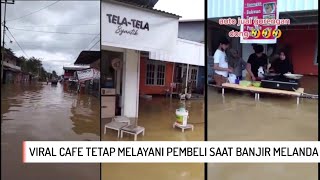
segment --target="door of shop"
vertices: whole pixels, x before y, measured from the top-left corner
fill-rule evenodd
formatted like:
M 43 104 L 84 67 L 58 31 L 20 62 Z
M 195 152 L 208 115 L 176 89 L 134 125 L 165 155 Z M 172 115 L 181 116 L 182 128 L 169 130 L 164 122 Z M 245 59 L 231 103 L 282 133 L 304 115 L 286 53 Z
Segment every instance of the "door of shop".
M 101 107 L 101 112 L 102 118 L 104 118 L 116 116 L 120 116 L 122 111 L 122 71 L 123 57 L 123 53 L 121 52 L 105 51 L 102 52 L 101 71 Z
M 189 82 L 191 85 L 192 89 L 195 89 L 197 87 L 198 71 L 198 67 L 196 66 L 189 65 L 189 67 L 188 78 L 187 78 Z M 182 77 L 186 77 L 187 69 L 187 65 L 182 65 L 182 70 L 183 68 L 182 72 L 182 74 L 183 72 Z

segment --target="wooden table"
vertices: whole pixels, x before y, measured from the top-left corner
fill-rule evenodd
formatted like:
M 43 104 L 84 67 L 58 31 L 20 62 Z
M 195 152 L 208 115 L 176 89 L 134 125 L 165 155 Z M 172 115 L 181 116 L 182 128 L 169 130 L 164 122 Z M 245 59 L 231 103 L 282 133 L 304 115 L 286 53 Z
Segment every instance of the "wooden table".
M 265 93 L 281 95 L 285 95 L 297 97 L 297 104 L 299 104 L 300 100 L 300 96 L 303 94 L 304 90 L 304 88 L 300 88 L 296 91 L 292 91 L 282 90 L 268 88 L 256 87 L 252 86 L 244 87 L 246 86 L 241 86 L 238 84 L 237 84 L 226 83 L 222 84 L 222 94 L 224 97 L 224 89 L 227 88 L 239 90 L 245 91 L 249 91 L 255 93 L 255 100 L 259 100 L 260 98 L 260 93 Z

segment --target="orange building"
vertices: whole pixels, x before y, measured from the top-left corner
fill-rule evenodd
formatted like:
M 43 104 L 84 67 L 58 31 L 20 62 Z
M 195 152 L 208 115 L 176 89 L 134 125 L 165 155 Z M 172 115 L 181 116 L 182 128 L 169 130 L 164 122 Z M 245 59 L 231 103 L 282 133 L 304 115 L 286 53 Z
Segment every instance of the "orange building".
M 168 62 L 149 60 L 145 57 L 141 57 L 140 64 L 140 94 L 165 94 L 166 90 L 170 89 L 170 85 L 173 81 L 173 73 L 174 63 Z
M 303 26 L 288 26 L 282 29 L 282 37 L 279 38 L 278 44 L 281 46 L 287 46 L 290 50 L 290 58 L 293 64 L 295 74 L 296 73 L 306 75 L 318 75 L 318 44 L 317 42 L 318 38 L 317 34 L 318 30 L 318 25 L 305 25 Z

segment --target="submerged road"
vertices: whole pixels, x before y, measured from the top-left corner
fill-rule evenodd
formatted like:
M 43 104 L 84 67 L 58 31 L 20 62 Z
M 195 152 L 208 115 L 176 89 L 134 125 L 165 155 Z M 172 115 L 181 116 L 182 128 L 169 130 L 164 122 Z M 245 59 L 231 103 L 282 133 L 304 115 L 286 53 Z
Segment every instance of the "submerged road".
M 60 84 L 53 86 L 45 84 L 3 85 L 1 88 L 1 151 L 2 155 L 1 178 L 15 180 L 22 179 L 26 180 L 43 179 L 94 180 L 99 180 L 100 176 L 100 164 L 22 164 L 22 142 L 28 140 L 41 140 L 45 141 L 49 140 L 60 141 L 65 140 L 69 141 L 86 140 L 100 140 L 100 109 L 100 105 L 99 98 L 83 94 L 79 95 L 69 92 Z

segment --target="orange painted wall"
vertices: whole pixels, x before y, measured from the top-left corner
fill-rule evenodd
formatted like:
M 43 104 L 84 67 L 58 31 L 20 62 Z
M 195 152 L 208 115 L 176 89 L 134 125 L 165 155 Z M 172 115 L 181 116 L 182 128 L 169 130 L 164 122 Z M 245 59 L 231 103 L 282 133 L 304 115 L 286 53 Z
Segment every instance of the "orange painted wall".
M 307 75 L 318 75 L 318 65 L 314 64 L 317 35 L 317 30 L 308 30 L 304 27 L 301 26 L 298 28 L 303 30 L 282 30 L 282 35 L 279 39 L 279 45 L 286 45 L 286 44 L 290 46 L 291 57 L 294 68 L 295 73 Z
M 169 88 L 172 81 L 173 69 L 173 63 L 166 62 L 166 69 L 165 85 L 163 86 L 156 86 L 146 85 L 146 75 L 147 59 L 143 57 L 142 56 L 140 63 L 140 94 L 165 94 L 165 90 Z

